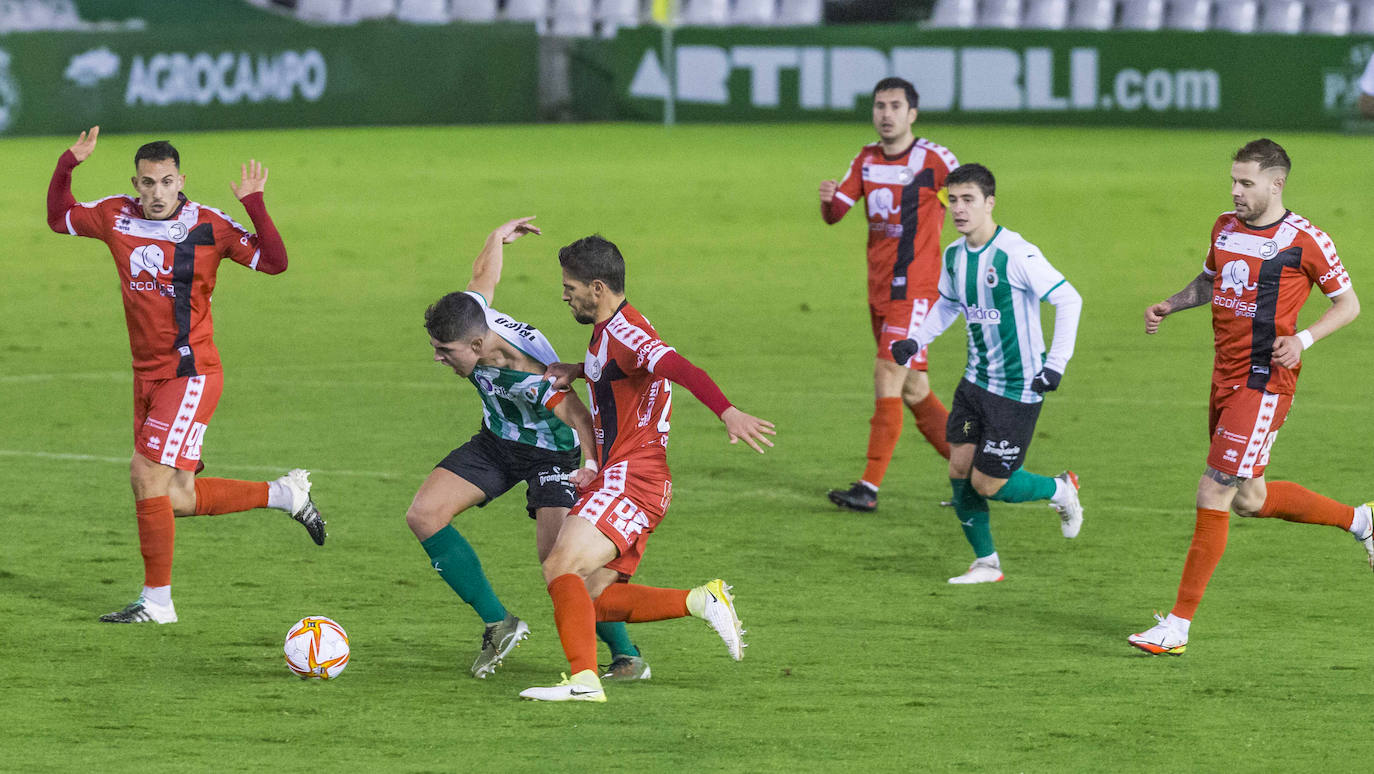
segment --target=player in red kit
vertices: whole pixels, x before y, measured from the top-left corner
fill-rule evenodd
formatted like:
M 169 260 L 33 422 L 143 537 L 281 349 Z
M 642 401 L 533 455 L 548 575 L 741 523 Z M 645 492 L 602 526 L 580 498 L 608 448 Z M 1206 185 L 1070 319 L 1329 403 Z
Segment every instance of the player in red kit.
M 1223 214 L 1215 223 L 1203 271 L 1179 293 L 1145 310 L 1146 333 L 1154 334 L 1167 314 L 1209 303 L 1212 309 L 1215 355 L 1209 410 L 1210 449 L 1197 492 L 1196 524 L 1174 606 L 1167 617 L 1156 616 L 1158 625 L 1128 637 L 1129 643 L 1152 654 L 1181 654 L 1186 650 L 1191 622 L 1208 582 L 1226 547 L 1230 510 L 1241 516 L 1334 526 L 1350 532 L 1365 549 L 1370 566 L 1374 568 L 1374 525 L 1371 521 L 1371 504 L 1348 506 L 1287 481 L 1266 482 L 1264 474 L 1275 439 L 1291 407 L 1304 350 L 1357 318 L 1360 306 L 1349 277 L 1330 238 L 1304 218 L 1286 209 L 1281 198 L 1292 163 L 1283 148 L 1269 139 L 1259 139 L 1237 150 L 1231 172 L 1234 211 Z M 1331 300 L 1331 305 L 1309 328 L 1297 331 L 1298 313 L 1315 285 Z
M 285 511 L 304 525 L 317 545 L 325 542 L 325 523 L 311 499 L 308 471 L 294 470 L 270 483 L 194 477 L 201 468 L 202 441 L 222 391 L 222 369 L 213 337 L 210 303 L 220 262 L 226 258 L 262 273 L 277 274 L 288 268 L 285 247 L 262 202 L 267 170 L 254 160 L 242 168 L 240 182 L 230 187 L 245 207 L 258 233 L 249 233 L 222 212 L 187 199 L 177 150 L 167 142 L 148 143 L 137 150 L 132 183 L 139 196 L 116 195 L 88 203 L 76 203 L 71 191 L 72 170 L 94 152 L 100 127 L 93 127 L 59 158 L 47 195 L 47 222 L 54 232 L 100 239 L 107 244 L 119 275 L 134 369 L 134 453 L 130 467 L 145 578 L 139 598 L 121 610 L 100 617 L 101 621 L 116 623 L 173 623 L 178 619 L 169 593 L 176 517 L 228 513 L 268 507 Z
M 924 348 L 902 366 L 892 360 L 891 343 L 912 337 L 937 298 L 940 263 L 940 237 L 947 205 L 943 190 L 946 177 L 959 163 L 950 150 L 913 134 L 919 96 L 912 84 L 900 78 L 887 78 L 876 84 L 873 95 L 873 123 L 880 141 L 866 146 L 852 162 L 843 180 L 821 182 L 819 190 L 821 212 L 826 224 L 836 223 L 857 203 L 862 200 L 868 220 L 868 301 L 873 335 L 877 346 L 874 376 L 875 406 L 871 421 L 866 466 L 859 480 L 846 489 L 831 490 L 827 495 L 838 507 L 871 512 L 877 508 L 877 494 L 897 444 L 903 424 L 903 404 L 913 413 L 919 431 L 943 458 L 951 455 L 945 434 L 948 411 L 930 389 Z
M 718 579 L 690 590 L 657 588 L 628 583 L 642 558 L 646 541 L 663 518 L 673 493 L 666 454 L 674 383 L 682 385 L 723 420 L 732 444 L 742 440 L 761 454 L 774 431 L 772 423 L 744 414 L 727 400 L 711 378 L 665 343 L 644 316 L 625 300 L 625 263 L 616 245 L 598 236 L 590 236 L 560 249 L 564 296 L 578 322 L 595 326 L 583 364 L 555 364 L 547 369 L 559 387 L 580 376 L 589 382 L 597 455 L 572 477 L 580 494 L 543 566 L 560 637 L 572 674 L 557 686 L 529 688 L 520 696 L 541 701 L 606 701 L 596 670 L 595 624 L 599 621 L 644 622 L 694 616 L 702 618 L 721 636 L 734 660 L 742 659 L 743 633 L 728 586 Z

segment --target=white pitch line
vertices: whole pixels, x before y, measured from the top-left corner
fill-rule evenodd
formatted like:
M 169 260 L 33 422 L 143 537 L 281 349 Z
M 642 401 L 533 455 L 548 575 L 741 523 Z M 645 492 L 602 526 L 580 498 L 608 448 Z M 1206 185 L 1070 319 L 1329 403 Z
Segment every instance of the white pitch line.
M 98 462 L 116 464 L 128 464 L 131 458 L 83 454 L 0 449 L 0 457 L 26 457 L 60 461 Z M 341 469 L 312 469 L 311 473 L 330 476 L 398 478 L 405 474 L 382 471 L 365 471 Z M 216 467 L 232 470 L 276 472 L 281 472 L 290 469 L 286 466 L 247 465 L 230 463 L 224 464 L 216 463 Z

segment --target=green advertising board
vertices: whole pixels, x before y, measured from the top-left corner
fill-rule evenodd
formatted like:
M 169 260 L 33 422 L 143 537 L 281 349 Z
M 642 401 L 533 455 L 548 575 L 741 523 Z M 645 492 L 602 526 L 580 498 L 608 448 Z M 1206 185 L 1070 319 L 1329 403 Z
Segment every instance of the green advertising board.
M 538 39 L 531 25 L 448 25 L 433 27 L 387 24 L 321 28 L 270 18 L 258 26 L 159 24 L 142 31 L 14 33 L 0 36 L 0 134 L 73 134 L 96 123 L 115 131 L 180 130 L 292 126 L 514 122 L 535 120 Z
M 672 57 L 665 57 L 660 29 L 623 30 L 610 44 L 587 44 L 577 51 L 573 73 L 574 103 L 581 118 L 660 120 L 671 81 L 679 121 L 821 120 L 866 114 L 873 84 L 887 75 L 905 76 L 919 88 L 922 114 L 939 121 L 1003 121 L 1052 124 L 1108 124 L 1189 127 L 1339 128 L 1353 122 L 1357 80 L 1374 49 L 1374 39 L 1216 33 L 952 30 L 930 30 L 909 26 L 839 26 L 807 29 L 676 29 Z

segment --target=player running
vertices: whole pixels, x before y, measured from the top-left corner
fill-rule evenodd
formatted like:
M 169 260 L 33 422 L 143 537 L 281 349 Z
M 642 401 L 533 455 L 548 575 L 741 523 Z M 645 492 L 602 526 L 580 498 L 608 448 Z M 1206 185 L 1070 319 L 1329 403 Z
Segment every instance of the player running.
M 948 579 L 952 585 L 1003 581 L 1004 576 L 991 534 L 988 501 L 1019 502 L 1046 500 L 1060 516 L 1063 536 L 1076 538 L 1083 522 L 1076 475 L 1070 471 L 1051 478 L 1022 469 L 1046 392 L 1057 390 L 1073 351 L 1082 303 L 1080 295 L 1032 243 L 998 225 L 991 216 L 995 205 L 995 178 L 985 166 L 967 163 L 948 176 L 948 194 L 955 228 L 962 236 L 946 248 L 939 278 L 939 299 L 913 337 L 892 344 L 894 362 L 903 363 L 945 331 L 962 312 L 969 342 L 966 372 L 955 392 L 946 432 L 951 448 L 949 467 L 953 506 L 976 558 L 965 574 Z M 1040 302 L 1055 306 L 1054 336 L 1046 356 L 1040 324 Z
M 874 374 L 875 405 L 870 427 L 866 466 L 859 480 L 846 489 L 829 490 L 828 498 L 839 507 L 868 512 L 877 508 L 877 495 L 901 433 L 903 403 L 912 412 L 918 429 L 941 456 L 949 459 L 950 449 L 942 434 L 949 414 L 930 389 L 924 348 L 903 365 L 892 361 L 890 345 L 913 334 L 937 298 L 941 232 L 946 212 L 942 192 L 947 176 L 959 163 L 951 151 L 913 133 L 919 97 L 912 84 L 900 78 L 885 78 L 874 87 L 872 119 L 880 141 L 866 146 L 853 160 L 843 180 L 821 182 L 819 190 L 822 217 L 828 225 L 838 222 L 856 202 L 863 201 L 868 221 L 867 261 L 869 313 L 877 351 Z
M 584 363 L 550 366 L 562 384 L 580 376 L 589 381 L 597 455 L 585 464 L 595 479 L 579 488 L 581 493 L 543 566 L 556 623 L 572 674 L 556 686 L 530 688 L 519 694 L 526 699 L 549 701 L 606 701 L 605 694 L 595 672 L 595 621 L 657 621 L 693 615 L 705 619 L 721 637 L 735 661 L 742 658 L 742 630 L 728 586 L 718 579 L 690 590 L 657 588 L 628 583 L 641 560 L 648 537 L 662 520 L 673 495 L 666 455 L 672 400 L 672 383 L 682 384 L 724 422 L 731 444 L 742 440 L 761 454 L 774 431 L 772 423 L 742 413 L 727 400 L 711 378 L 663 342 L 647 319 L 625 300 L 625 264 L 617 246 L 599 236 L 588 236 L 559 250 L 563 272 L 563 296 L 578 323 L 594 325 Z
M 1306 219 L 1286 209 L 1281 198 L 1292 163 L 1284 149 L 1272 140 L 1259 138 L 1236 151 L 1231 170 L 1233 209 L 1216 220 L 1202 272 L 1178 293 L 1144 310 L 1146 334 L 1155 334 L 1166 315 L 1211 303 L 1215 354 L 1209 409 L 1210 447 L 1196 497 L 1196 522 L 1175 603 L 1167 618 L 1156 615 L 1158 625 L 1128 637 L 1129 643 L 1152 654 L 1182 654 L 1186 649 L 1190 625 L 1209 580 L 1226 547 L 1230 510 L 1243 517 L 1278 518 L 1288 521 L 1340 527 L 1361 542 L 1374 568 L 1374 526 L 1369 503 L 1352 508 L 1289 482 L 1266 483 L 1264 474 L 1276 436 L 1292 404 L 1304 350 L 1356 319 L 1361 307 L 1332 240 Z M 1332 303 L 1310 327 L 1297 332 L 1298 314 L 1316 284 Z
M 590 413 L 574 392 L 555 390 L 543 372 L 558 359 L 553 347 L 541 332 L 490 307 L 503 267 L 503 246 L 540 231 L 528 217 L 511 220 L 491 232 L 476 260 L 466 291 L 448 294 L 426 310 L 425 319 L 435 360 L 470 380 L 481 399 L 484 417 L 479 432 L 440 462 L 417 491 L 405 519 L 441 577 L 486 623 L 479 652 L 471 668 L 472 676 L 485 679 L 528 634 L 528 624 L 508 612 L 494 592 L 470 543 L 450 524 L 457 514 L 486 504 L 525 480 L 528 513 L 536 522 L 536 548 L 541 562 L 546 558 L 576 496 L 575 483 L 591 481 L 591 471 L 580 467 L 579 444 L 588 460 L 595 458 Z M 624 622 L 607 622 L 596 627 L 612 651 L 612 663 L 602 676 L 611 679 L 648 679 L 651 671 L 627 636 Z
M 163 140 L 141 146 L 135 154 L 134 197 L 118 195 L 78 205 L 71 192 L 72 170 L 94 152 L 100 127 L 93 127 L 60 157 L 47 194 L 48 224 L 55 232 L 100 239 L 107 244 L 118 270 L 133 361 L 135 451 L 131 463 L 131 479 L 146 580 L 138 598 L 121 610 L 101 616 L 100 621 L 115 623 L 174 623 L 177 618 L 170 591 L 176 517 L 231 513 L 266 507 L 282 510 L 304 525 L 316 544 L 323 545 L 326 525 L 310 496 L 309 472 L 297 469 L 270 483 L 195 477 L 202 468 L 202 441 L 223 389 L 222 367 L 214 341 L 210 303 L 220 262 L 226 258 L 262 273 L 277 275 L 287 269 L 287 254 L 281 238 L 265 208 L 262 195 L 269 171 L 255 160 L 241 167 L 241 181 L 229 186 L 249 214 L 257 233 L 249 233 L 224 213 L 186 198 L 177 149 Z

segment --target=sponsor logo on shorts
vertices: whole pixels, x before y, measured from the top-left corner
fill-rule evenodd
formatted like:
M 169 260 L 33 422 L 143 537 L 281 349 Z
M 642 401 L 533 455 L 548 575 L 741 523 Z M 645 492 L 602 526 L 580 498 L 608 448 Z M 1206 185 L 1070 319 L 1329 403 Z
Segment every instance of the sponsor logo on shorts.
M 567 483 L 569 473 L 564 471 L 558 466 L 554 466 L 551 470 L 540 472 L 538 476 L 538 482 L 541 486 L 553 483 Z
M 1224 460 L 1231 462 L 1236 462 L 1238 458 L 1238 453 L 1236 449 L 1232 448 L 1228 448 L 1223 455 Z
M 158 436 L 152 436 L 147 439 L 146 446 L 149 448 L 155 450 L 160 450 L 162 443 L 162 439 Z
M 995 445 L 993 441 L 987 440 L 981 452 L 984 454 L 996 457 L 1004 461 L 1013 460 L 1021 454 L 1022 448 L 1018 445 L 1012 445 L 1009 441 L 1005 440 L 998 441 Z

